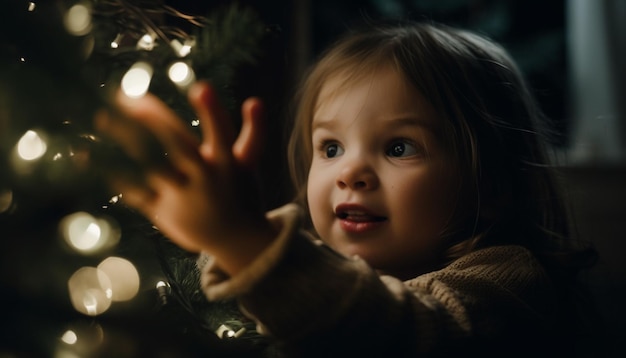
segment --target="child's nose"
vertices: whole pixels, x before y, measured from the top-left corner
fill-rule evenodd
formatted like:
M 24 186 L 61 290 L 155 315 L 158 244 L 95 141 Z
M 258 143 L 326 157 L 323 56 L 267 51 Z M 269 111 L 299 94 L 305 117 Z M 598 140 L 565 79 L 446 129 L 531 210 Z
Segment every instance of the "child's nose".
M 364 161 L 356 160 L 351 163 L 347 163 L 341 170 L 337 179 L 337 186 L 342 189 L 349 188 L 353 190 L 373 190 L 379 186 L 379 180 L 373 168 Z

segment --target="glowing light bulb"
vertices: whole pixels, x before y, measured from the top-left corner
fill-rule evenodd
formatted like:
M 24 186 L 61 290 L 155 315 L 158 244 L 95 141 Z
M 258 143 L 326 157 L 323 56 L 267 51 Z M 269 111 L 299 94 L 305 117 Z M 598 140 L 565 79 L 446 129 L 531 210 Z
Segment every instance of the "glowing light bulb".
M 174 82 L 179 84 L 187 82 L 193 77 L 193 71 L 186 63 L 182 62 L 176 62 L 170 66 L 168 73 L 170 79 Z
M 118 243 L 121 235 L 117 226 L 117 223 L 108 218 L 98 219 L 85 212 L 76 212 L 76 213 L 68 215 L 61 220 L 59 227 L 62 237 L 70 247 L 78 251 L 86 254 L 95 253 L 112 247 Z
M 179 54 L 182 58 L 183 57 L 187 55 L 191 52 L 192 46 L 190 45 L 183 45 L 180 51 L 179 50 Z
M 137 270 L 131 262 L 125 259 L 118 257 L 108 257 L 99 264 L 97 268 L 106 274 L 111 281 L 111 285 L 110 298 L 114 301 L 126 301 L 135 297 L 139 290 L 140 280 Z
M 91 357 L 100 356 L 103 354 L 98 354 L 100 348 L 104 340 L 104 331 L 102 327 L 92 319 L 78 319 L 68 325 L 61 336 L 56 348 L 56 351 L 53 357 L 58 358 L 68 358 Z
M 194 81 L 195 77 L 193 70 L 190 66 L 183 62 L 176 62 L 169 67 L 168 74 L 169 78 L 178 86 L 183 88 L 188 86 Z
M 110 307 L 112 299 L 107 295 L 107 291 L 112 289 L 112 285 L 108 276 L 102 271 L 93 267 L 83 267 L 78 270 L 72 275 L 68 281 L 68 288 L 71 302 L 73 306 L 77 311 L 90 316 L 95 316 L 103 313 Z
M 29 12 L 33 12 L 35 10 L 36 6 L 37 5 L 33 2 L 29 2 L 28 6 L 28 10 Z
M 93 249 L 98 245 L 102 231 L 95 218 L 89 214 L 84 212 L 79 212 L 66 216 L 61 222 L 61 227 L 62 233 L 68 244 L 77 250 L 82 251 L 89 251 Z
M 150 34 L 145 34 L 145 35 L 141 37 L 137 44 L 137 48 L 145 50 L 150 51 L 154 48 L 155 44 L 155 40 L 153 36 Z
M 76 334 L 73 330 L 68 330 L 62 335 L 61 339 L 63 342 L 69 345 L 72 345 L 76 343 L 78 339 L 78 338 Z
M 87 34 L 91 29 L 91 13 L 90 8 L 86 5 L 82 3 L 79 3 L 74 5 L 69 9 L 65 15 L 64 22 L 66 28 L 69 33 L 77 36 L 81 36 Z
M 153 69 L 151 65 L 145 62 L 137 62 L 127 71 L 122 80 L 121 87 L 123 91 L 128 97 L 137 98 L 144 96 L 148 91 L 153 72 Z
M 122 40 L 123 36 L 123 34 L 119 33 L 111 43 L 110 46 L 115 49 L 118 48 Z
M 17 153 L 21 159 L 28 161 L 36 160 L 44 155 L 47 149 L 47 145 L 44 139 L 36 132 L 31 129 L 24 134 L 18 142 L 17 147 Z

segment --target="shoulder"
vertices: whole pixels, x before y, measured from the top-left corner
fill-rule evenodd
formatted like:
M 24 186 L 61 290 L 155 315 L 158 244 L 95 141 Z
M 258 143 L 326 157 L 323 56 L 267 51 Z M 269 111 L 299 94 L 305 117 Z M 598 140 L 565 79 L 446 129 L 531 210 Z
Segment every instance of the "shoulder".
M 444 270 L 454 271 L 461 270 L 485 272 L 512 271 L 543 271 L 535 255 L 529 250 L 524 247 L 516 245 L 505 245 L 501 246 L 495 246 L 479 249 L 472 252 L 461 257 L 447 266 Z
M 552 282 L 540 263 L 531 251 L 521 246 L 511 245 L 504 245 L 485 248 L 474 251 L 458 259 L 443 269 L 420 276 L 406 282 L 409 287 L 431 291 L 453 292 L 461 300 L 508 299 L 524 301 L 531 306 L 544 306 L 554 295 Z
M 441 277 L 449 276 L 472 277 L 485 281 L 490 281 L 512 289 L 522 286 L 535 283 L 543 283 L 548 284 L 549 279 L 544 269 L 534 254 L 529 250 L 521 246 L 515 245 L 505 245 L 484 248 L 474 251 L 460 258 L 453 262 L 445 268 L 432 274 Z

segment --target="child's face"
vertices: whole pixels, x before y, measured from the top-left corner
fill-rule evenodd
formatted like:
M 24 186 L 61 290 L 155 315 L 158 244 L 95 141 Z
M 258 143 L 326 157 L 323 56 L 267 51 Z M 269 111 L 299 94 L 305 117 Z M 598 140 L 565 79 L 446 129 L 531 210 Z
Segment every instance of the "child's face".
M 436 265 L 441 251 L 440 234 L 452 209 L 451 171 L 437 133 L 439 120 L 437 114 L 418 91 L 393 69 L 386 67 L 354 84 L 338 88 L 345 78 L 333 78 L 322 87 L 312 125 L 313 156 L 308 180 L 307 197 L 314 226 L 323 241 L 346 256 L 358 255 L 378 270 L 403 278 L 412 277 Z

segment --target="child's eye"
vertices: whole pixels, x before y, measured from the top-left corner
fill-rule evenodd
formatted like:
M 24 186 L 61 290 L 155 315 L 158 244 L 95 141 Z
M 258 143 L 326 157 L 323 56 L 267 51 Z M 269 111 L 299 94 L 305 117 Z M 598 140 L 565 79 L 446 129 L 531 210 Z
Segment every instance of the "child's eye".
M 323 147 L 324 149 L 325 156 L 328 158 L 333 158 L 342 154 L 343 154 L 343 148 L 342 148 L 336 143 L 325 143 Z
M 387 155 L 393 157 L 407 157 L 417 155 L 418 151 L 415 145 L 405 140 L 400 140 L 398 141 L 394 141 L 388 148 L 386 152 Z

